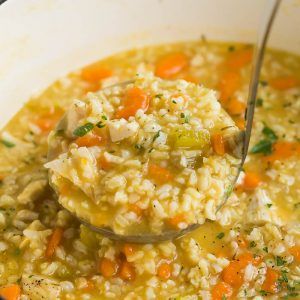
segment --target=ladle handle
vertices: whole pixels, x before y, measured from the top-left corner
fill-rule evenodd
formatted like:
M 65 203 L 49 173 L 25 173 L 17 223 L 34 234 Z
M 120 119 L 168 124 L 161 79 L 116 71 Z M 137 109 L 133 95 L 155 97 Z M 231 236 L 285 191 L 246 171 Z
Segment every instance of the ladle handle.
M 274 19 L 279 7 L 281 0 L 268 0 L 268 6 L 267 4 L 265 15 L 260 28 L 259 27 L 254 53 L 252 64 L 252 68 L 248 94 L 247 107 L 245 118 L 246 125 L 243 146 L 242 161 L 242 165 L 244 164 L 248 151 L 251 134 L 256 102 L 257 91 L 259 82 L 259 77 L 261 68 L 263 61 L 264 56 L 265 48 Z

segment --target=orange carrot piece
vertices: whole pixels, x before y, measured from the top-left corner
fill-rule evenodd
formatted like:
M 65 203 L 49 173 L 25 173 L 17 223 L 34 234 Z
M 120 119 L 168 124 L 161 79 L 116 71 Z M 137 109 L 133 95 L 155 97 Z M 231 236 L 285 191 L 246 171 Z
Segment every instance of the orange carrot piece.
M 244 178 L 243 185 L 244 189 L 248 190 L 252 190 L 258 187 L 262 181 L 260 175 L 254 172 L 247 171 Z
M 226 63 L 227 67 L 232 70 L 237 70 L 242 68 L 251 63 L 253 54 L 253 49 L 249 48 L 245 49 L 242 49 L 234 52 L 233 51 Z
M 131 244 L 127 244 L 129 243 L 125 244 L 124 243 L 123 250 L 124 255 L 125 253 L 126 258 L 131 256 L 135 251 L 135 246 Z
M 59 109 L 55 109 L 54 111 L 51 111 L 47 113 L 45 113 L 41 115 L 36 119 L 33 121 L 35 125 L 37 125 L 40 129 L 41 131 L 45 133 L 48 132 L 54 128 L 58 121 L 61 117 L 63 113 L 63 111 Z
M 212 146 L 215 153 L 219 155 L 224 155 L 226 151 L 225 148 L 225 143 L 222 135 L 217 133 L 217 134 L 212 135 L 211 140 Z
M 48 242 L 48 244 L 46 249 L 45 256 L 47 258 L 51 258 L 53 255 L 56 249 L 59 245 L 63 236 L 63 229 L 59 227 L 55 228 Z
M 100 136 L 93 134 L 87 134 L 87 135 L 80 137 L 78 137 L 75 141 L 76 144 L 80 147 L 85 147 L 100 146 L 104 144 L 104 139 Z
M 124 98 L 123 103 L 124 108 L 121 109 L 117 111 L 115 117 L 118 118 L 123 118 L 127 119 L 131 116 L 133 116 L 136 114 L 137 110 L 141 109 L 145 112 L 146 112 L 149 106 L 149 97 L 146 92 L 141 89 L 137 87 L 133 87 L 127 91 Z
M 242 130 L 246 129 L 245 128 L 245 122 L 244 118 L 235 118 L 234 121 L 235 119 L 235 123 L 238 128 Z
M 99 263 L 99 271 L 103 277 L 104 276 L 106 278 L 110 278 L 117 274 L 119 267 L 118 263 L 107 258 L 102 258 Z
M 155 70 L 155 75 L 165 79 L 170 78 L 177 74 L 185 68 L 188 64 L 188 60 L 187 56 L 183 53 L 172 53 L 162 58 L 157 62 Z
M 239 235 L 237 238 L 237 242 L 240 248 L 247 248 L 248 246 L 248 242 L 243 236 Z
M 296 142 L 279 141 L 273 144 L 273 149 L 272 154 L 269 155 L 263 158 L 266 161 L 271 163 L 277 160 L 282 160 L 287 159 L 295 155 L 296 155 L 300 154 L 300 143 Z
M 282 76 L 284 77 L 279 77 L 271 79 L 269 82 L 270 86 L 278 90 L 285 90 L 297 87 L 298 85 L 299 87 L 300 82 L 298 79 L 292 76 Z
M 135 271 L 134 266 L 130 263 L 126 261 L 123 261 L 120 267 L 119 274 L 120 277 L 124 280 L 129 281 L 133 281 L 135 278 Z
M 234 98 L 231 98 L 228 102 L 227 106 L 226 104 L 226 109 L 230 115 L 241 115 L 245 113 L 246 106 L 245 103 L 242 102 Z
M 261 261 L 261 257 L 257 256 L 258 257 L 252 257 L 254 256 L 250 253 L 245 253 L 241 255 L 236 259 L 231 261 L 229 265 L 225 268 L 224 269 L 222 273 L 222 279 L 227 283 L 234 287 L 239 287 L 243 284 L 244 276 L 244 268 L 250 263 L 254 265 L 258 265 Z
M 112 166 L 111 166 L 110 162 L 107 161 L 104 155 L 101 155 L 98 160 L 98 163 L 101 169 L 103 169 L 105 171 L 109 170 Z
M 150 164 L 148 168 L 148 172 L 150 177 L 151 177 L 159 183 L 163 184 L 173 179 L 173 176 L 171 172 L 167 169 L 163 167 L 161 167 L 155 164 Z
M 186 81 L 194 83 L 199 84 L 200 80 L 199 79 L 195 77 L 190 74 L 186 74 L 186 75 L 179 78 L 183 79 L 186 80 Z
M 101 80 L 109 77 L 113 74 L 112 70 L 105 66 L 100 62 L 96 62 L 82 69 L 81 76 L 82 79 L 92 84 L 97 83 Z
M 161 263 L 163 264 L 160 264 L 157 270 L 157 274 L 160 279 L 165 280 L 169 279 L 171 277 L 172 273 L 172 269 L 170 265 L 171 264 L 165 263 Z
M 19 300 L 20 298 L 21 293 L 21 289 L 19 285 L 17 284 L 11 284 L 11 285 L 4 287 L 0 288 L 0 296 L 6 300 Z
M 267 271 L 265 280 L 262 285 L 262 290 L 263 290 L 270 293 L 277 293 L 278 291 L 278 282 L 279 276 L 278 272 L 270 268 L 267 268 Z
M 290 248 L 289 249 L 289 253 L 294 256 L 295 261 L 300 262 L 300 246 L 294 245 L 296 246 L 294 246 Z
M 135 213 L 137 217 L 141 217 L 143 215 L 143 211 L 138 205 L 134 204 L 129 204 L 129 211 L 131 211 Z
M 224 104 L 226 104 L 236 91 L 237 91 L 241 84 L 241 77 L 239 73 L 237 72 L 230 71 L 223 74 L 223 75 L 218 88 L 220 92 L 220 101 Z
M 230 298 L 233 294 L 233 289 L 230 285 L 225 282 L 219 282 L 213 287 L 211 295 L 212 295 L 212 300 L 221 300 L 225 299 L 229 300 Z
M 179 214 L 175 215 L 175 216 L 168 219 L 168 222 L 172 227 L 177 228 L 178 228 L 178 225 L 183 222 L 185 221 L 185 215 L 183 214 Z

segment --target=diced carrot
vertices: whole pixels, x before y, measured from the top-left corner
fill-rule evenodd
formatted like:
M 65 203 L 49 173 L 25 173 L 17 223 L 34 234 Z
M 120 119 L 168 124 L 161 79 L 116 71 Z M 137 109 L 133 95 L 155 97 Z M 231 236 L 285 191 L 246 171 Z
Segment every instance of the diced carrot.
M 49 111 L 48 113 L 44 113 L 34 120 L 34 124 L 38 126 L 42 132 L 46 133 L 53 129 L 59 120 L 62 116 L 63 112 L 61 109 L 56 109 L 53 111 Z
M 225 148 L 225 144 L 223 136 L 221 134 L 215 133 L 217 134 L 212 135 L 211 140 L 212 146 L 215 153 L 219 155 L 224 155 L 226 151 Z
M 135 250 L 135 246 L 131 244 L 126 243 L 125 245 L 124 243 L 123 250 L 124 255 L 125 253 L 126 258 L 130 257 L 133 253 L 134 255 Z
M 243 275 L 241 266 L 238 261 L 234 260 L 232 261 L 231 261 L 229 265 L 225 268 L 224 269 L 222 273 L 222 279 L 228 284 L 234 287 L 240 287 L 243 283 Z
M 240 130 L 244 130 L 245 128 L 245 122 L 244 118 L 238 117 L 240 118 L 235 118 L 234 120 L 236 125 Z
M 177 228 L 178 228 L 178 225 L 183 222 L 185 221 L 185 215 L 183 214 L 179 214 L 175 215 L 175 216 L 168 219 L 168 222 L 172 227 Z
M 300 82 L 298 79 L 292 76 L 283 76 L 285 77 L 280 77 L 274 78 L 269 81 L 270 86 L 278 90 L 285 90 L 299 86 Z
M 150 177 L 151 177 L 159 183 L 163 184 L 173 179 L 173 174 L 167 169 L 163 167 L 161 167 L 155 164 L 150 164 L 148 168 L 148 172 Z
M 21 289 L 19 285 L 17 284 L 11 284 L 11 285 L 4 287 L 0 288 L 0 296 L 6 300 L 19 300 L 20 298 L 21 293 Z
M 110 278 L 117 274 L 119 267 L 118 263 L 107 258 L 102 258 L 99 263 L 99 271 L 102 275 L 103 276 L 107 278 Z
M 224 282 L 219 282 L 213 287 L 211 295 L 212 296 L 212 300 L 221 300 L 225 299 L 229 300 L 230 298 L 233 294 L 233 288 L 228 283 Z
M 94 289 L 95 287 L 94 283 L 92 282 L 94 281 L 92 281 L 88 279 L 87 278 L 87 283 L 85 287 L 83 289 L 86 291 L 90 291 Z
M 222 273 L 222 279 L 227 283 L 234 287 L 239 287 L 243 284 L 244 272 L 245 267 L 249 264 L 258 265 L 261 261 L 261 257 L 257 256 L 258 257 L 254 257 L 251 253 L 245 253 L 241 255 L 236 259 L 231 261 L 229 265 L 225 268 L 224 269 Z
M 226 104 L 226 109 L 230 115 L 240 115 L 244 114 L 246 106 L 245 103 L 242 102 L 234 98 L 231 98 L 228 102 L 227 106 Z
M 248 247 L 248 243 L 247 241 L 243 236 L 239 235 L 237 238 L 237 242 L 240 248 L 244 248 L 244 249 Z
M 105 171 L 109 170 L 112 166 L 111 166 L 110 162 L 107 161 L 104 155 L 101 155 L 98 160 L 98 163 L 101 169 L 103 169 Z
M 185 68 L 188 64 L 188 60 L 187 56 L 183 53 L 172 53 L 162 58 L 157 62 L 155 70 L 155 75 L 160 77 L 166 79 L 170 78 L 177 74 Z
M 105 66 L 100 62 L 96 62 L 82 69 L 81 75 L 82 79 L 92 84 L 97 83 L 101 80 L 109 77 L 113 74 L 112 70 Z
M 172 273 L 172 269 L 170 265 L 171 264 L 165 263 L 161 263 L 163 264 L 160 264 L 157 270 L 157 274 L 160 279 L 165 280 L 169 279 L 171 277 Z
M 287 159 L 295 155 L 296 155 L 300 154 L 300 143 L 296 142 L 279 141 L 273 144 L 272 154 L 269 155 L 264 157 L 263 159 L 268 162 L 273 162 L 277 160 L 282 160 Z
M 85 147 L 100 146 L 105 144 L 105 140 L 101 136 L 90 133 L 92 134 L 88 134 L 81 137 L 78 137 L 75 141 L 76 144 L 80 147 Z
M 243 185 L 244 189 L 248 190 L 252 190 L 258 187 L 262 181 L 260 175 L 254 172 L 247 171 L 244 178 Z
M 127 281 L 131 281 L 135 279 L 135 271 L 134 266 L 130 263 L 126 261 L 123 261 L 120 267 L 119 274 L 119 275 L 122 279 Z
M 262 285 L 262 290 L 263 290 L 270 293 L 277 293 L 278 291 L 278 282 L 279 276 L 278 272 L 270 268 L 267 268 L 266 277 Z
M 51 258 L 53 255 L 56 249 L 59 245 L 63 236 L 63 229 L 59 227 L 55 228 L 48 242 L 48 244 L 46 249 L 45 256 L 47 258 Z
M 242 68 L 251 63 L 253 54 L 253 50 L 250 48 L 246 48 L 248 49 L 243 49 L 233 52 L 232 53 L 226 63 L 227 67 L 231 70 L 237 70 Z
M 289 253 L 294 256 L 295 261 L 300 262 L 300 246 L 294 245 L 296 246 L 294 246 L 290 248 L 289 249 Z
M 190 74 L 187 74 L 179 78 L 186 80 L 186 81 L 194 83 L 199 84 L 200 80 L 199 79 L 195 77 Z
M 149 97 L 147 93 L 141 89 L 137 87 L 133 87 L 127 91 L 126 92 L 123 102 L 123 108 L 117 111 L 115 117 L 118 118 L 123 118 L 127 119 L 131 116 L 133 116 L 136 114 L 137 110 L 142 109 L 145 113 L 148 109 L 149 105 Z
M 137 217 L 141 217 L 143 215 L 143 211 L 138 205 L 134 204 L 130 204 L 129 207 L 129 211 L 131 211 L 135 213 Z
M 235 72 L 229 71 L 224 74 L 223 75 L 219 84 L 220 97 L 220 101 L 224 104 L 226 104 L 229 100 L 239 88 L 241 83 L 241 77 L 239 73 Z

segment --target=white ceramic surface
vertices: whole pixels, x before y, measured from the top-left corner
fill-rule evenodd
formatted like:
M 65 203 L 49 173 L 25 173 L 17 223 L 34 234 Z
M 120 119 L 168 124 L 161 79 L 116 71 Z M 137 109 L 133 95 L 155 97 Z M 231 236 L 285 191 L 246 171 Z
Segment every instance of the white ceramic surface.
M 159 43 L 198 39 L 204 33 L 208 39 L 234 41 L 253 41 L 266 0 L 9 0 L 0 6 L 0 127 L 4 125 L 32 94 L 39 92 L 57 78 L 90 62 L 125 49 Z M 275 25 L 270 42 L 271 46 L 295 52 L 300 54 L 300 0 L 283 0 L 283 4 Z

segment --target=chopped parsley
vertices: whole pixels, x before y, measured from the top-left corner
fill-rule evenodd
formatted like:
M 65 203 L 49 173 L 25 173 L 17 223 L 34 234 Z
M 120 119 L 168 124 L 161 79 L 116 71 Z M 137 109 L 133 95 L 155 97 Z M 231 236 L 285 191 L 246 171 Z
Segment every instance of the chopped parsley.
M 264 135 L 264 139 L 260 141 L 255 145 L 252 148 L 250 152 L 253 154 L 261 153 L 265 155 L 271 154 L 272 152 L 272 148 L 273 144 L 278 138 L 274 131 L 272 129 L 265 125 L 262 131 L 263 135 Z
M 273 204 L 269 203 L 265 205 L 269 208 L 271 208 Z
M 224 295 L 222 295 L 222 299 L 220 300 L 227 300 L 227 297 Z
M 163 94 L 157 94 L 156 93 L 155 98 L 159 98 L 159 99 L 163 97 Z
M 268 247 L 264 247 L 263 250 L 264 252 L 268 253 Z
M 153 140 L 153 142 L 159 137 L 160 133 L 160 131 L 159 131 L 154 135 Z
M 257 98 L 256 103 L 256 107 L 262 107 L 263 105 L 263 99 L 261 98 Z
M 190 117 L 188 114 L 182 113 L 181 112 L 180 116 L 183 120 L 184 118 L 184 123 L 189 123 Z
M 143 149 L 143 146 L 140 144 L 135 144 L 135 148 L 139 150 Z
M 89 122 L 81 126 L 76 128 L 73 132 L 74 135 L 77 136 L 81 137 L 85 135 L 94 128 L 94 124 L 93 124 Z
M 102 128 L 105 127 L 105 123 L 104 125 L 100 120 L 96 125 L 98 128 Z
M 103 120 L 107 120 L 107 118 L 104 114 L 102 117 Z
M 276 256 L 275 259 L 276 266 L 283 266 L 286 262 L 282 257 L 278 256 Z
M 219 235 L 218 233 L 216 237 L 219 239 L 222 239 L 225 235 L 225 233 L 224 232 L 220 232 Z
M 300 208 L 300 202 L 296 203 L 295 202 L 294 207 L 295 209 Z
M 63 136 L 65 132 L 64 129 L 58 129 L 60 130 L 56 130 L 55 135 L 58 136 Z
M 16 146 L 15 144 L 9 141 L 2 139 L 0 141 L 4 146 L 8 148 L 12 148 Z
M 251 241 L 249 245 L 250 249 L 251 248 L 257 247 L 255 246 L 257 245 L 255 241 Z
M 231 45 L 228 47 L 228 51 L 231 52 L 235 51 L 235 46 Z
M 269 295 L 268 294 L 268 292 L 264 290 L 261 290 L 259 291 L 260 295 L 265 296 Z
M 176 104 L 178 103 L 174 100 L 172 100 L 172 103 Z
M 265 80 L 261 80 L 259 81 L 260 85 L 264 87 L 268 85 L 268 82 Z

